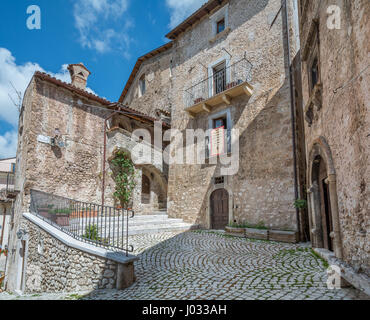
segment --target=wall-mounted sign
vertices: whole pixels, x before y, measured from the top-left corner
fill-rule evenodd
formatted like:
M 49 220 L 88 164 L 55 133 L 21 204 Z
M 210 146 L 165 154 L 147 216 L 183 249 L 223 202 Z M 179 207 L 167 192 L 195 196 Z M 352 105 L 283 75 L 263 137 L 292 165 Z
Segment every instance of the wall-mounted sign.
M 38 135 L 37 140 L 39 142 L 47 144 L 51 144 L 51 138 L 46 136 L 40 135 Z

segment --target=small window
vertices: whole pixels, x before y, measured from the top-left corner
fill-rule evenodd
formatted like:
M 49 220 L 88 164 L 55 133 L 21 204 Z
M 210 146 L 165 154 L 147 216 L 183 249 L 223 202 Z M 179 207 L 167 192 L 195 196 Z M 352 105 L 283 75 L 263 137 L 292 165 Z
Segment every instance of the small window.
M 224 127 L 224 129 L 227 129 L 227 122 L 226 117 L 221 117 L 223 118 L 215 119 L 213 125 L 213 129 L 217 129 L 218 128 Z
M 143 74 L 139 80 L 139 95 L 140 97 L 144 95 L 146 90 L 146 87 L 145 74 L 144 75 Z
M 220 20 L 217 23 L 217 34 L 220 33 L 225 30 L 225 20 L 224 18 Z
M 313 61 L 311 68 L 311 89 L 313 89 L 318 82 L 319 80 L 318 60 L 316 57 Z
M 215 179 L 215 183 L 216 185 L 220 184 L 224 184 L 224 177 L 223 176 L 221 177 L 216 177 Z

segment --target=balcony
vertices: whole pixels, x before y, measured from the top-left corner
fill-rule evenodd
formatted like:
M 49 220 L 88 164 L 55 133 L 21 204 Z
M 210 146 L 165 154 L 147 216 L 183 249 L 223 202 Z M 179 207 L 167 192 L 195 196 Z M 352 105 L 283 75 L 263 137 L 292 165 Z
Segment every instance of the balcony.
M 253 65 L 245 58 L 244 58 L 230 66 L 222 68 L 218 70 L 213 70 L 211 76 L 203 80 L 189 89 L 185 90 L 185 98 L 186 110 L 192 119 L 199 113 L 204 111 L 210 113 L 214 107 L 222 103 L 229 105 L 231 104 L 233 98 L 244 95 L 250 97 L 253 93 L 253 88 L 250 84 Z
M 14 199 L 16 195 L 15 188 L 15 178 L 14 173 L 9 172 L 7 173 L 2 172 L 1 174 L 0 172 L 0 201 L 6 201 L 9 199 Z

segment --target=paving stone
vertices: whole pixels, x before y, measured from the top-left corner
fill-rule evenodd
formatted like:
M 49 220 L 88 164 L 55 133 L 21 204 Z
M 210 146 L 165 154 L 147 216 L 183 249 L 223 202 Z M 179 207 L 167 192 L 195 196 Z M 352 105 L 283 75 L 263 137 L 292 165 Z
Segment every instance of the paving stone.
M 299 244 L 278 243 L 232 237 L 226 237 L 223 233 L 208 231 L 193 231 L 184 233 L 174 232 L 165 232 L 153 234 L 141 234 L 130 237 L 130 242 L 135 248 L 135 253 L 140 259 L 135 264 L 135 269 L 137 280 L 131 287 L 122 291 L 112 290 L 96 290 L 87 295 L 82 299 L 89 300 L 146 300 L 150 299 L 185 300 L 189 299 L 210 300 L 223 299 L 252 300 L 294 300 L 313 300 L 317 299 L 330 300 L 357 299 L 368 300 L 370 298 L 352 287 L 338 290 L 329 290 L 326 286 L 326 272 L 323 261 L 312 254 L 311 249 Z M 70 297 L 70 295 L 43 295 L 35 297 L 22 297 L 22 299 L 61 299 Z M 10 299 L 5 293 L 0 295 L 0 299 Z

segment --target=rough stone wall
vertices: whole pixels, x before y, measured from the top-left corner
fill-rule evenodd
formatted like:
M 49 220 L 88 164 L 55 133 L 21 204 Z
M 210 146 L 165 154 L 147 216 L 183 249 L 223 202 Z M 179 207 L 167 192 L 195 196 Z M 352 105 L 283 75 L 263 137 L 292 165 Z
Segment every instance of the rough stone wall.
M 243 58 L 244 54 L 253 65 L 253 79 L 251 84 L 254 88 L 254 93 L 250 100 L 244 97 L 233 99 L 231 106 L 219 105 L 212 114 L 230 108 L 232 120 L 235 128 L 240 129 L 240 169 L 236 175 L 229 177 L 227 188 L 232 195 L 234 204 L 233 219 L 239 222 L 257 223 L 263 221 L 266 226 L 283 229 L 296 230 L 296 221 L 295 210 L 292 205 L 294 201 L 294 187 L 289 90 L 289 85 L 284 57 L 286 53 L 282 40 L 284 36 L 282 16 L 279 12 L 281 1 L 257 1 L 235 0 L 229 2 L 229 21 L 230 31 L 215 41 L 211 41 L 211 25 L 208 15 L 195 26 L 179 36 L 174 45 L 174 59 L 175 65 L 173 81 L 172 128 L 182 130 L 194 128 L 208 129 L 208 114 L 204 113 L 191 120 L 185 111 L 184 98 L 184 89 L 189 88 L 200 80 L 208 78 L 206 67 L 211 63 L 229 54 L 231 55 L 231 64 Z M 218 175 L 219 168 L 214 166 L 202 166 L 170 165 L 168 202 L 170 216 L 185 218 L 186 221 L 195 222 L 207 227 L 207 210 L 209 206 L 208 190 L 212 188 L 212 178 Z
M 69 247 L 64 244 L 30 222 L 27 222 L 26 225 L 29 236 L 25 287 L 25 293 L 58 292 L 77 292 L 101 289 L 112 289 L 116 287 L 117 271 L 117 262 L 91 255 Z
M 370 92 L 369 88 L 370 80 L 369 60 L 370 12 L 370 2 L 366 0 L 342 1 L 309 1 L 300 18 L 302 47 L 307 39 L 313 17 L 318 17 L 319 21 L 320 69 L 322 84 L 322 110 L 316 110 L 312 126 L 305 124 L 307 156 L 311 150 L 313 142 L 321 136 L 325 138 L 331 150 L 336 172 L 340 227 L 344 259 L 357 269 L 370 274 L 370 224 L 370 209 L 369 205 L 370 189 L 369 183 L 370 179 L 369 151 L 370 149 L 368 132 L 370 116 L 369 110 Z M 337 5 L 340 9 L 341 26 L 339 30 L 331 30 L 327 28 L 328 15 L 326 12 L 329 5 Z M 303 62 L 302 70 L 303 96 L 305 105 L 309 98 L 307 63 Z M 301 1 L 302 6 L 307 1 Z
M 171 71 L 170 71 L 172 56 L 172 48 L 162 53 L 158 54 L 151 58 L 143 62 L 134 81 L 131 86 L 123 102 L 123 103 L 128 105 L 132 108 L 157 119 L 156 109 L 165 110 L 163 111 L 171 112 L 172 95 L 171 86 Z M 146 87 L 146 91 L 143 96 L 139 97 L 139 79 L 145 73 Z

